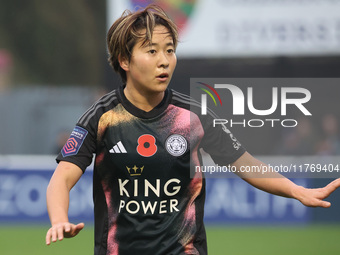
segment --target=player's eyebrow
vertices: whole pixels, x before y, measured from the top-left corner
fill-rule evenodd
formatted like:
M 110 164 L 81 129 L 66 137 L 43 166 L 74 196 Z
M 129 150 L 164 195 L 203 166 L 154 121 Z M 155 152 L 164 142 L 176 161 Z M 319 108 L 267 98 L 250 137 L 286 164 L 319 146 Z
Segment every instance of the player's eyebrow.
M 173 42 L 170 42 L 166 43 L 166 46 L 174 46 L 174 43 Z M 160 44 L 156 43 L 152 43 L 150 44 L 146 45 L 148 46 L 157 46 Z
M 147 43 L 149 42 L 144 42 L 143 44 L 142 42 L 141 48 L 144 48 L 153 46 L 157 46 L 160 44 L 158 43 L 151 42 Z M 167 47 L 172 46 L 170 47 L 175 47 L 173 40 L 171 35 L 168 35 L 166 38 L 170 37 L 171 39 L 172 40 L 167 43 L 166 44 Z

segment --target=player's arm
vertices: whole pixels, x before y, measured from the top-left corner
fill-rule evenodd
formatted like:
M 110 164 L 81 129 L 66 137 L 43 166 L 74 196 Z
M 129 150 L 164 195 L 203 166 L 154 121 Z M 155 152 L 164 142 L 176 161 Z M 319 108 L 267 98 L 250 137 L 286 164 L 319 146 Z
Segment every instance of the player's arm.
M 262 173 L 258 172 L 250 173 L 242 173 L 241 171 L 238 171 L 238 175 L 250 184 L 255 187 L 264 191 L 277 195 L 285 197 L 294 198 L 298 200 L 303 204 L 307 206 L 314 207 L 330 207 L 330 203 L 322 200 L 329 196 L 333 191 L 340 187 L 340 179 L 337 179 L 330 183 L 326 186 L 322 188 L 312 189 L 308 189 L 297 185 L 288 179 L 284 177 L 278 173 Z M 264 163 L 250 155 L 249 153 L 245 152 L 240 158 L 232 164 L 239 170 L 240 170 L 242 166 L 261 166 L 265 165 Z
M 76 225 L 69 222 L 68 216 L 69 200 L 69 195 L 70 191 L 80 178 L 83 173 L 81 169 L 74 164 L 65 161 L 61 161 L 58 165 L 51 179 L 46 192 L 47 206 L 48 211 L 51 223 L 51 228 L 47 231 L 46 238 L 46 243 L 48 246 L 51 242 L 56 242 L 57 240 L 61 240 L 65 237 L 73 237 L 78 234 L 80 230 L 84 228 L 84 224 L 82 223 Z

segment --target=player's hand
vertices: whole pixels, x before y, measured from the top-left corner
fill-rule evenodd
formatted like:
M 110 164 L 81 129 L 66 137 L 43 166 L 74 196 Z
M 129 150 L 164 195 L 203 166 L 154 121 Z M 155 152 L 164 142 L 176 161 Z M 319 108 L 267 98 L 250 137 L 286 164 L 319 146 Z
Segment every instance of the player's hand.
M 70 238 L 76 236 L 84 227 L 84 223 L 80 223 L 76 225 L 68 222 L 65 222 L 61 223 L 55 224 L 47 231 L 46 238 L 46 243 L 48 246 L 51 242 L 56 242 L 57 240 L 61 241 L 64 238 Z
M 299 187 L 295 190 L 295 198 L 299 200 L 300 202 L 306 206 L 313 207 L 320 207 L 327 208 L 331 206 L 331 202 L 324 201 L 329 195 L 339 187 L 340 187 L 340 178 L 333 181 L 326 186 L 322 188 L 310 189 Z

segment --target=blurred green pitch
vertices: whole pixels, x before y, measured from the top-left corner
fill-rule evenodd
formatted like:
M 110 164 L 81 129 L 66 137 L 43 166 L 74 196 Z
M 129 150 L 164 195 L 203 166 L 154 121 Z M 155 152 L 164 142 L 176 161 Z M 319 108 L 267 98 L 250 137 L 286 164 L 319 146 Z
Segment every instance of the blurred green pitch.
M 208 243 L 209 255 L 273 255 L 299 254 L 298 255 L 340 254 L 340 225 L 311 225 L 313 226 L 300 227 L 286 226 L 288 227 L 278 226 L 273 227 L 245 226 L 207 227 Z M 0 225 L 0 255 L 20 255 L 18 254 L 33 255 L 72 255 L 76 254 L 89 255 L 93 254 L 93 227 L 88 223 L 78 237 L 71 239 L 66 239 L 61 242 L 51 244 L 50 246 L 45 246 L 45 233 L 48 227 L 37 225 L 26 225 L 22 226 L 16 225 Z

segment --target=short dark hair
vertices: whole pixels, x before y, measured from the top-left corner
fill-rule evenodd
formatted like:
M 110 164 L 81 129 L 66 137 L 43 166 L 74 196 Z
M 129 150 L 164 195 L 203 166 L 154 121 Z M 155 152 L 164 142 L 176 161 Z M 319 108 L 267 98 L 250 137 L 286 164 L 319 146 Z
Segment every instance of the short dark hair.
M 124 83 L 126 82 L 126 72 L 121 67 L 119 63 L 119 59 L 126 59 L 130 61 L 133 48 L 139 39 L 143 40 L 141 44 L 145 45 L 151 43 L 153 30 L 158 25 L 162 25 L 166 27 L 172 37 L 175 49 L 178 42 L 178 34 L 177 27 L 173 21 L 169 18 L 163 9 L 156 5 L 150 4 L 145 9 L 141 9 L 135 12 L 127 10 L 122 14 L 122 16 L 115 21 L 109 30 L 107 36 L 107 43 L 109 54 L 108 61 L 113 68 L 121 77 Z M 139 31 L 145 29 L 145 34 Z

